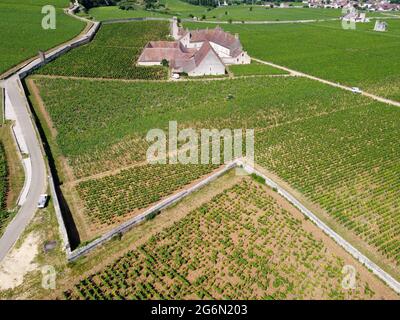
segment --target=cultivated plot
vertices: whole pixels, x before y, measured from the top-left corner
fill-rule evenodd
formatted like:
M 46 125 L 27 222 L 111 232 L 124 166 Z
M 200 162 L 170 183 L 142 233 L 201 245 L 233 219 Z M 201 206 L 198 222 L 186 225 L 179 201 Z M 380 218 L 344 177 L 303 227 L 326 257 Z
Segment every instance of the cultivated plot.
M 106 24 L 101 26 L 93 41 L 86 45 L 75 49 L 38 70 L 37 73 L 49 75 L 102 78 L 145 79 L 165 79 L 168 73 L 167 68 L 159 66 L 148 67 L 136 66 L 136 62 L 143 48 L 147 42 L 155 40 L 164 40 L 169 33 L 169 26 L 167 22 L 153 21 L 137 22 L 114 24 Z
M 1 48 L 0 55 L 0 74 L 6 71 L 21 62 L 38 54 L 38 50 L 46 50 L 56 46 L 76 36 L 84 28 L 85 23 L 79 20 L 64 14 L 63 9 L 69 6 L 69 1 L 63 0 L 56 0 L 48 1 L 40 0 L 36 1 L 24 0 L 17 1 L 9 0 L 2 0 L 0 3 L 0 29 L 8 32 L 1 32 L 0 37 Z M 46 30 L 42 28 L 42 20 L 44 16 L 41 12 L 42 7 L 49 4 L 56 6 L 56 29 L 52 29 Z

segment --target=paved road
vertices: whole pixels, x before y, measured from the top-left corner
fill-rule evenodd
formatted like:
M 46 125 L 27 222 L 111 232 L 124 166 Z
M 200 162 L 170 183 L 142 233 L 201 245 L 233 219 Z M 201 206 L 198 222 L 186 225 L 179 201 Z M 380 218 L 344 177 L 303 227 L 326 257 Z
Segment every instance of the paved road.
M 19 76 L 15 75 L 3 82 L 5 88 L 19 123 L 23 131 L 23 137 L 27 145 L 32 168 L 31 184 L 25 201 L 18 212 L 15 218 L 9 224 L 0 240 L 0 261 L 3 259 L 25 229 L 36 212 L 37 202 L 40 194 L 45 192 L 46 188 L 46 168 L 38 138 L 35 130 L 25 95 L 20 85 Z
M 352 91 L 352 88 L 344 85 L 320 78 L 304 73 L 295 70 L 279 65 L 252 57 L 251 59 L 263 64 L 265 64 L 288 72 L 295 76 L 299 76 L 314 80 L 325 84 L 345 90 L 350 91 Z M 360 94 L 380 102 L 382 102 L 393 106 L 400 107 L 400 102 L 381 97 L 367 92 L 362 91 Z

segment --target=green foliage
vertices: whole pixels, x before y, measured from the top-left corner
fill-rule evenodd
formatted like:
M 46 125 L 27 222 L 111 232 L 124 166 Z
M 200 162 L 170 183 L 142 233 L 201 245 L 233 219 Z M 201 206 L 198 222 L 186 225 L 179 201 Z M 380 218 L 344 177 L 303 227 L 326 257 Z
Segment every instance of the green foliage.
M 266 182 L 264 178 L 254 173 L 252 174 L 251 175 L 251 176 L 254 180 L 258 182 L 258 183 L 265 184 Z
M 5 226 L 7 221 L 8 221 L 9 215 L 6 208 L 6 199 L 8 187 L 8 178 L 7 161 L 3 144 L 0 143 L 0 236 Z
M 174 165 L 143 165 L 124 170 L 117 174 L 102 178 L 89 180 L 82 182 L 77 186 L 77 190 L 84 204 L 85 214 L 90 220 L 90 225 L 96 223 L 110 225 L 116 222 L 116 220 L 138 211 L 147 207 L 153 203 L 157 202 L 188 184 L 213 170 L 217 166 L 209 165 L 184 165 L 180 164 Z
M 300 24 L 250 25 L 231 24 L 223 26 L 224 30 L 234 33 L 239 33 L 242 44 L 252 57 L 268 61 L 332 81 L 352 86 L 359 86 L 362 90 L 400 101 L 400 79 L 398 71 L 400 67 L 400 42 L 396 40 L 400 37 L 400 20 L 392 19 L 388 21 L 389 31 L 385 33 L 373 32 L 375 20 L 369 23 L 357 24 L 357 30 L 343 30 L 340 21 Z M 198 25 L 185 23 L 185 27 L 194 28 Z M 210 24 L 205 26 L 214 27 Z M 286 9 L 290 11 L 296 9 Z
M 400 258 L 397 252 L 399 241 L 398 201 L 400 192 L 399 163 L 400 146 L 397 142 L 400 130 L 398 109 L 383 105 L 367 98 L 324 85 L 317 82 L 300 78 L 258 78 L 212 81 L 119 83 L 108 81 L 38 80 L 44 100 L 58 133 L 57 142 L 79 177 L 86 176 L 144 160 L 146 147 L 142 139 L 150 128 L 167 128 L 169 119 L 177 120 L 181 127 L 210 128 L 255 128 L 255 162 L 276 174 L 322 208 L 350 232 L 375 248 L 395 266 L 399 264 Z M 135 208 L 136 202 L 131 202 L 125 211 Z M 233 91 L 236 98 L 229 100 L 225 99 Z M 112 194 L 118 195 L 120 191 L 116 187 Z
M 296 218 L 277 203 L 275 199 L 265 194 L 267 188 L 245 179 L 212 199 L 206 204 L 209 209 L 206 213 L 199 208 L 192 211 L 182 219 L 151 238 L 136 250 L 130 251 L 102 269 L 78 282 L 64 292 L 64 299 L 188 299 L 194 296 L 203 299 L 285 299 L 289 298 L 304 299 L 352 298 L 361 299 L 366 296 L 372 297 L 371 291 L 363 279 L 358 279 L 357 285 L 361 290 L 344 290 L 341 286 L 343 262 L 337 258 L 337 253 L 328 250 L 324 243 L 302 227 L 302 221 Z M 332 278 L 325 271 L 324 266 L 328 266 L 337 276 Z M 215 222 L 216 215 L 222 223 Z
M 43 74 L 84 77 L 114 78 L 137 79 L 161 79 L 167 77 L 167 69 L 160 66 L 148 67 L 136 66 L 136 62 L 146 43 L 151 40 L 164 39 L 169 34 L 168 23 L 157 21 L 147 21 L 145 22 L 138 22 L 115 24 L 106 24 L 101 27 L 93 41 L 87 45 L 75 49 L 38 70 L 37 73 Z

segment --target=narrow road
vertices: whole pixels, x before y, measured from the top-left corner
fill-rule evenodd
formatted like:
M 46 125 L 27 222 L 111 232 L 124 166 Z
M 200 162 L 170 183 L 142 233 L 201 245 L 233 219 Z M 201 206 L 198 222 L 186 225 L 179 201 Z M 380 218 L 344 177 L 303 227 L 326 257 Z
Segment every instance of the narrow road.
M 38 56 L 37 58 L 30 60 L 25 64 L 11 76 L 2 81 L 1 85 L 5 88 L 5 92 L 9 98 L 9 102 L 16 116 L 16 119 L 22 132 L 22 137 L 28 150 L 27 160 L 30 160 L 30 171 L 24 166 L 25 174 L 25 183 L 26 197 L 13 220 L 10 222 L 0 240 L 0 261 L 4 258 L 16 242 L 30 222 L 37 210 L 37 204 L 40 194 L 44 193 L 47 189 L 47 175 L 45 159 L 42 151 L 40 138 L 36 132 L 34 120 L 31 114 L 26 96 L 20 80 L 24 78 L 30 71 L 44 64 Z M 100 23 L 87 21 L 92 25 L 83 34 L 46 53 L 46 59 L 49 61 L 75 47 L 90 41 L 97 31 Z
M 39 140 L 35 129 L 33 125 L 33 120 L 30 113 L 29 106 L 20 83 L 19 75 L 15 75 L 4 81 L 3 85 L 9 98 L 19 123 L 23 130 L 22 134 L 27 146 L 32 167 L 30 184 L 26 199 L 15 217 L 7 227 L 3 235 L 0 239 L 0 261 L 3 259 L 25 229 L 31 220 L 37 208 L 37 202 L 41 193 L 44 193 L 46 189 L 46 168 Z
M 295 76 L 305 77 L 306 78 L 326 84 L 335 87 L 352 92 L 352 87 L 347 86 L 327 80 L 320 78 L 304 73 L 295 70 L 279 65 L 252 57 L 251 59 L 260 63 L 274 67 L 278 69 L 286 71 L 290 73 Z M 380 102 L 382 102 L 393 106 L 400 107 L 400 102 L 382 97 L 366 92 L 362 91 L 360 94 Z

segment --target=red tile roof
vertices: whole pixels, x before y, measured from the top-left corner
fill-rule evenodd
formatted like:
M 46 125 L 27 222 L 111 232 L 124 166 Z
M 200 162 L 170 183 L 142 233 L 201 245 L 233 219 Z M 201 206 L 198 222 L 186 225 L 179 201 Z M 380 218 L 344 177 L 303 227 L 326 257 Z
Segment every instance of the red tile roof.
M 229 33 L 223 31 L 219 26 L 214 29 L 206 29 L 191 31 L 191 42 L 201 42 L 206 41 L 213 42 L 226 48 L 232 51 L 236 49 L 242 48 L 240 41 L 234 36 Z

